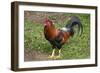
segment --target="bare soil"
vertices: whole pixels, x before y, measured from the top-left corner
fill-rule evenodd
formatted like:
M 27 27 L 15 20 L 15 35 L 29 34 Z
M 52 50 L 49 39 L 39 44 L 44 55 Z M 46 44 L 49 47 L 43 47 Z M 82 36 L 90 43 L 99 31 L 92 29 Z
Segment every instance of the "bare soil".
M 50 60 L 48 57 L 49 55 L 41 52 L 39 51 L 33 50 L 31 51 L 25 50 L 24 55 L 24 61 L 37 61 Z

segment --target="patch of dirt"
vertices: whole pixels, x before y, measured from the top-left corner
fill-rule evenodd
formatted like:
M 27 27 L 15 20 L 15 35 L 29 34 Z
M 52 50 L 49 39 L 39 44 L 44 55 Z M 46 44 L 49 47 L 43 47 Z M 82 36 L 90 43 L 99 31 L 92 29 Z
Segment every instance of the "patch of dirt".
M 58 23 L 56 22 L 61 23 L 62 23 L 66 21 L 67 19 L 68 21 L 69 16 L 64 14 L 67 14 L 65 13 L 61 13 L 57 12 L 59 13 L 55 12 L 44 12 L 40 11 L 42 12 L 32 11 L 25 11 L 24 13 L 25 17 L 24 15 L 26 21 L 27 20 L 28 20 L 34 23 L 36 23 L 43 24 L 46 17 L 50 18 L 53 22 Z M 59 16 L 58 17 L 58 15 L 59 15 Z
M 50 60 L 48 57 L 49 55 L 41 52 L 39 51 L 34 50 L 30 51 L 26 50 L 24 52 L 24 61 L 37 61 Z

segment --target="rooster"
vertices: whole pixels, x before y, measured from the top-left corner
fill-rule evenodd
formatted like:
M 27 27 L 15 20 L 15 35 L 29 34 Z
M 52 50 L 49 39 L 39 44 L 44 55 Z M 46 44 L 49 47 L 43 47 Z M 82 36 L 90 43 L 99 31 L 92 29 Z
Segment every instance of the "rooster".
M 78 25 L 78 34 L 79 32 L 81 36 L 83 29 L 83 27 L 79 18 L 75 16 L 74 16 L 70 17 L 70 18 L 68 22 L 65 27 L 64 27 L 60 29 L 56 29 L 53 22 L 49 19 L 46 18 L 44 24 L 44 35 L 47 41 L 48 40 L 52 46 L 53 50 L 51 56 L 48 57 L 50 58 L 61 58 L 61 49 L 63 45 L 67 42 L 68 42 L 69 38 L 73 36 L 75 32 L 74 28 L 76 28 L 74 26 Z M 56 57 L 55 54 L 55 49 L 56 49 L 60 50 L 57 52 L 59 53 Z

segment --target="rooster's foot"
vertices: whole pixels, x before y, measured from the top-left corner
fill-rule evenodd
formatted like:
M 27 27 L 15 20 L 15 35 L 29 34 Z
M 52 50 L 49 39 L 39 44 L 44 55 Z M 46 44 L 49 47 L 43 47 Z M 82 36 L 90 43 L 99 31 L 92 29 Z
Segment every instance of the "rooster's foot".
M 55 59 L 60 59 L 62 57 L 60 56 L 56 56 Z
M 56 57 L 54 56 L 50 56 L 47 58 L 53 59 Z

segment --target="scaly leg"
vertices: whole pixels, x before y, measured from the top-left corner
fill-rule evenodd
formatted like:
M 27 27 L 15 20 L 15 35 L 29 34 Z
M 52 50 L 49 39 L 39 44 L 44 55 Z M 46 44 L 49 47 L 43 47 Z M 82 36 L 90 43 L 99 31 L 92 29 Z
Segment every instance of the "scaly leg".
M 59 51 L 59 55 L 55 57 L 57 58 L 61 58 L 61 48 Z
M 54 58 L 55 56 L 54 57 L 55 53 L 55 49 L 53 49 L 51 57 L 50 55 L 49 58 Z

